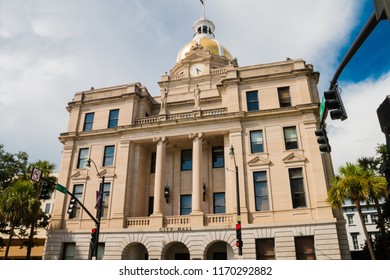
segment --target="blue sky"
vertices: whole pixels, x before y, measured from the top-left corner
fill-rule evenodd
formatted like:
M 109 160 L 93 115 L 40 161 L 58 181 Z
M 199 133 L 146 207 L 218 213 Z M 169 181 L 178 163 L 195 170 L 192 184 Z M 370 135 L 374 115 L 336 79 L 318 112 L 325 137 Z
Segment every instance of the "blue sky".
M 174 66 L 177 53 L 181 47 L 192 39 L 192 25 L 201 15 L 200 0 L 110 0 L 67 0 L 0 0 L 0 119 L 0 141 L 8 152 L 27 151 L 31 160 L 46 159 L 52 161 L 59 167 L 62 147 L 58 140 L 59 134 L 67 130 L 68 114 L 66 107 L 76 93 L 88 89 L 140 82 L 147 87 L 152 95 L 159 95 L 158 82 L 163 74 Z M 216 39 L 236 57 L 240 66 L 259 64 L 284 60 L 288 57 L 304 59 L 320 72 L 319 92 L 326 90 L 337 66 L 374 9 L 372 0 L 272 0 L 206 0 L 206 16 L 216 24 Z M 381 21 L 377 27 L 341 75 L 339 84 L 349 117 L 345 122 L 328 120 L 329 136 L 333 151 L 332 155 L 335 168 L 347 161 L 354 161 L 360 156 L 373 156 L 376 145 L 385 141 L 378 124 L 376 109 L 390 91 L 390 21 Z

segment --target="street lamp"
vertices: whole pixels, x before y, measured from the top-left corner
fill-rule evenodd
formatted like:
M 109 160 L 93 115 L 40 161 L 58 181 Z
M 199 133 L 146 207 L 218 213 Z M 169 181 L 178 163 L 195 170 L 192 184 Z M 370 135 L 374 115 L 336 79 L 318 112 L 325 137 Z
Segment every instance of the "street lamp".
M 238 172 L 238 167 L 236 163 L 235 155 L 233 146 L 231 146 L 230 149 L 229 154 L 230 158 L 234 160 L 235 169 L 236 185 L 236 192 L 237 204 L 236 233 L 236 239 L 237 237 L 236 245 L 238 248 L 238 255 L 242 257 L 242 250 L 243 244 L 241 232 L 241 220 L 240 201 L 239 183 Z
M 103 189 L 105 182 L 105 176 L 100 174 L 97 168 L 96 164 L 90 157 L 85 165 L 85 167 L 90 168 L 91 166 L 91 162 L 92 162 L 94 166 L 97 173 L 97 176 L 102 180 L 97 195 L 97 199 L 95 208 L 97 209 L 96 216 L 97 222 L 95 223 L 96 225 L 95 237 L 91 242 L 92 248 L 91 253 L 91 257 L 92 261 L 97 259 L 98 248 L 100 229 L 100 225 L 102 214 L 102 209 L 103 203 L 102 199 Z

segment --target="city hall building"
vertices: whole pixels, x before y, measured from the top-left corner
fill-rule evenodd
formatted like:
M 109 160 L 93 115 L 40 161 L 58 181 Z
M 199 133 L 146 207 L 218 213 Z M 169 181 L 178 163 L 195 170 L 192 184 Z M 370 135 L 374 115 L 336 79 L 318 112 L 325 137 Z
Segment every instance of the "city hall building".
M 59 182 L 78 198 L 91 213 L 95 214 L 96 194 L 104 176 L 103 209 L 100 230 L 98 258 L 109 260 L 143 259 L 158 260 L 187 259 L 346 259 L 350 258 L 345 229 L 345 221 L 340 211 L 333 211 L 326 201 L 328 184 L 333 173 L 330 155 L 320 153 L 315 134 L 319 121 L 319 97 L 317 89 L 319 74 L 303 60 L 288 59 L 284 61 L 240 67 L 230 52 L 215 39 L 213 22 L 203 17 L 193 24 L 194 39 L 179 50 L 176 61 L 169 73 L 163 74 L 159 84 L 161 91 L 159 96 L 152 96 L 142 84 L 136 83 L 89 90 L 77 93 L 68 105 L 69 121 L 67 132 L 60 134 L 63 151 Z M 57 193 L 43 259 L 88 259 L 90 255 L 90 236 L 95 224 L 79 204 L 68 216 L 69 195 Z M 240 257 L 236 245 L 237 199 L 239 193 L 243 248 Z M 85 166 L 90 159 L 93 163 L 89 169 Z

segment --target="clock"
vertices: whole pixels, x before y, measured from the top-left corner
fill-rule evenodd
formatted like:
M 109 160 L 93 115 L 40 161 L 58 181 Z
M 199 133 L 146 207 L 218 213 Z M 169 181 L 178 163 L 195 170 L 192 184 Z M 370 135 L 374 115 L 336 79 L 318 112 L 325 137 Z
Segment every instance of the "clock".
M 193 76 L 199 76 L 203 74 L 204 74 L 205 68 L 204 64 L 198 63 L 194 64 L 190 67 L 190 75 Z

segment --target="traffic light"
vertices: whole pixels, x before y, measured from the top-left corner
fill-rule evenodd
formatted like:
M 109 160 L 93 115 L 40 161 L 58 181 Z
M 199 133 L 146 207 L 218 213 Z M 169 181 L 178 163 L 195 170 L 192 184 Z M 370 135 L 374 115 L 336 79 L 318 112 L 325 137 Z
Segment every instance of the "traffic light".
M 77 202 L 76 198 L 72 197 L 70 200 L 67 212 L 69 215 L 69 217 L 70 219 L 75 218 L 76 212 L 76 208 Z
M 321 128 L 315 131 L 315 135 L 319 138 L 317 138 L 317 143 L 320 144 L 319 149 L 322 153 L 330 153 L 331 151 L 331 147 L 328 140 L 327 133 L 324 127 L 322 126 Z
M 91 237 L 91 243 L 94 243 L 92 244 L 96 243 L 97 239 L 97 228 L 93 228 L 92 230 Z
M 241 223 L 238 222 L 236 225 L 236 245 L 238 248 L 242 248 L 243 246 L 242 236 L 241 231 Z
M 42 184 L 41 191 L 40 189 L 39 199 L 44 200 L 45 200 L 50 198 L 50 184 L 48 182 L 44 181 Z
M 339 119 L 344 120 L 348 117 L 345 110 L 340 94 L 339 90 L 337 86 L 334 86 L 333 89 L 324 92 L 325 104 L 326 107 L 330 113 L 331 118 L 332 120 Z

